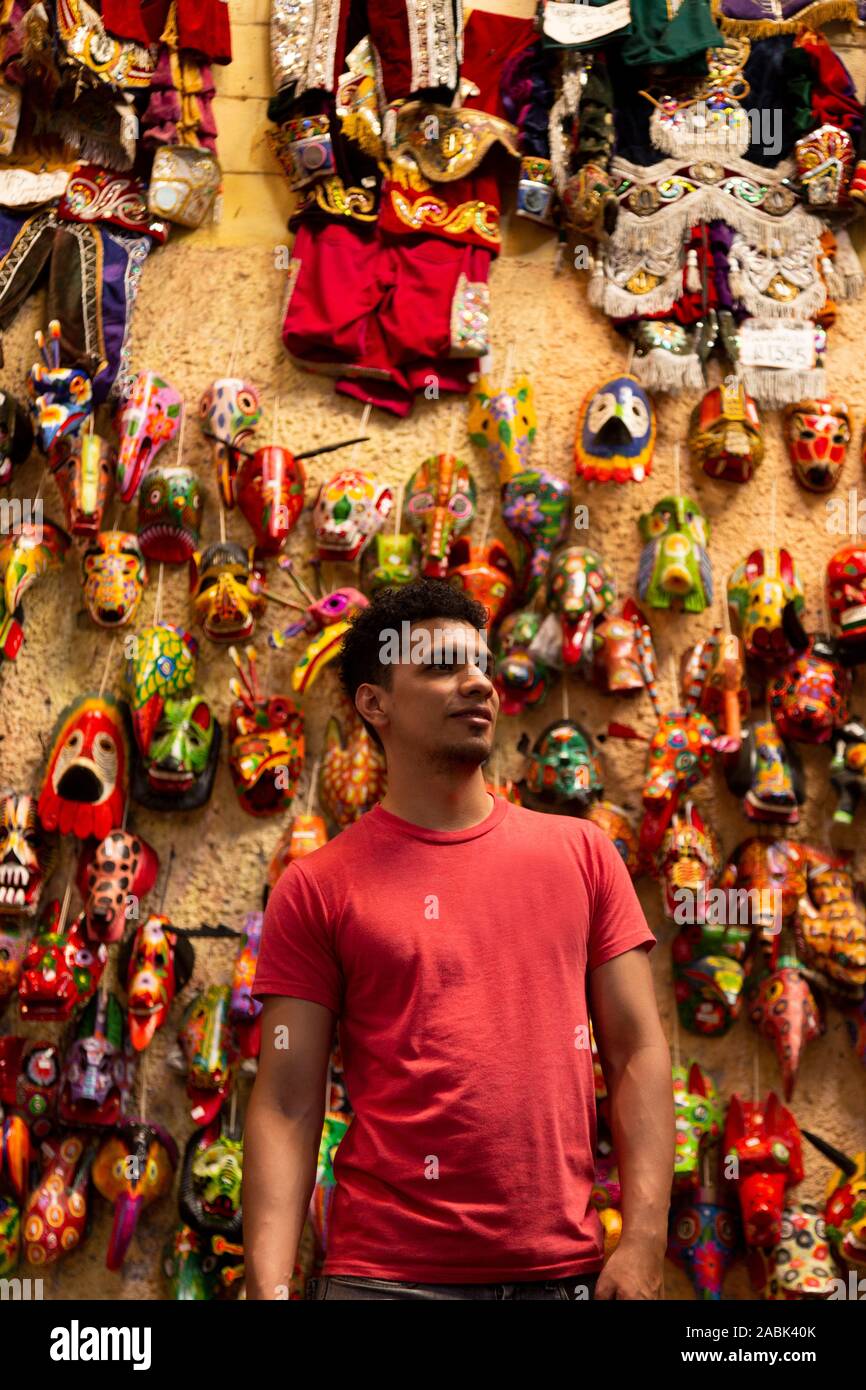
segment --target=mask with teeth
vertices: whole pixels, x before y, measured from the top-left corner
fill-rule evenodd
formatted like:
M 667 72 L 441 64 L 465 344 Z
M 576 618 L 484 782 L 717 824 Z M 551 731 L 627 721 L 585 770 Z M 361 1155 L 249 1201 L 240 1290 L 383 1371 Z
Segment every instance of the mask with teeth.
M 40 821 L 35 798 L 25 794 L 7 792 L 0 795 L 0 914 L 10 914 L 32 916 L 36 913 L 43 886 L 53 870 L 57 849 L 57 837 L 45 830 Z

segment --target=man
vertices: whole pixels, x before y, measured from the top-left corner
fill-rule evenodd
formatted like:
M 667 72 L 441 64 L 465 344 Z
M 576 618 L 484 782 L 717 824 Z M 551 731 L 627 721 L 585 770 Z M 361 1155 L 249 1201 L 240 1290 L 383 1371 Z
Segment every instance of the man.
M 245 1125 L 244 1223 L 248 1298 L 285 1298 L 314 1182 L 334 1024 L 338 1019 L 345 1080 L 354 1116 L 336 1153 L 327 1256 L 315 1297 L 333 1299 L 660 1298 L 674 1147 L 670 1055 L 659 1020 L 646 952 L 653 940 L 618 850 L 596 826 L 579 819 L 532 812 L 486 792 L 482 768 L 492 749 L 499 700 L 490 677 L 484 608 L 443 582 L 423 580 L 376 596 L 344 637 L 340 678 L 366 725 L 380 741 L 387 761 L 388 791 L 382 802 L 320 850 L 288 866 L 268 904 L 254 993 L 264 1000 L 261 1059 Z M 590 1200 L 594 1172 L 595 1106 L 587 985 L 595 1034 L 607 1078 L 622 1191 L 623 1238 L 602 1272 L 602 1228 Z

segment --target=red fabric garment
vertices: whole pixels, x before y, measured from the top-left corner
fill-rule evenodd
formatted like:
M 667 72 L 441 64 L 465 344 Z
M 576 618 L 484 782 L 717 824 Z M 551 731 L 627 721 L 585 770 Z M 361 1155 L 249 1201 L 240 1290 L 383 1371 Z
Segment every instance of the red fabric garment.
M 626 869 L 613 843 L 593 824 L 571 817 L 542 814 L 496 799 L 486 820 L 471 829 L 447 833 L 420 828 L 376 807 L 320 850 L 288 866 L 269 899 L 253 994 L 299 996 L 338 1014 L 345 1080 L 354 1118 L 334 1157 L 336 1183 L 324 1274 L 457 1283 L 559 1277 L 598 1270 L 602 1263 L 602 1228 L 592 1200 L 596 1115 L 586 987 L 586 973 L 626 950 L 655 944 Z
M 460 74 L 480 88 L 478 96 L 468 95 L 462 105 L 507 118 L 501 96 L 501 82 L 505 64 L 526 48 L 536 38 L 535 21 L 531 18 L 520 18 L 473 9 L 464 27 L 464 55 Z
M 101 8 L 102 16 L 106 29 L 115 37 L 134 41 L 148 46 L 153 41 L 142 17 L 142 6 L 138 0 L 102 0 Z
M 810 30 L 800 30 L 795 40 L 795 46 L 804 49 L 808 54 L 813 68 L 814 78 L 811 100 L 812 113 L 815 126 L 827 123 L 840 127 L 856 135 L 860 130 L 863 117 L 863 104 L 858 101 L 854 84 L 847 68 L 833 50 L 823 33 Z
M 232 58 L 228 0 L 177 0 L 178 48 L 197 52 L 212 62 L 226 65 Z M 151 43 L 158 43 L 164 30 L 171 0 L 143 0 L 139 7 L 143 25 L 146 29 Z M 124 4 L 126 0 L 112 0 L 112 3 Z

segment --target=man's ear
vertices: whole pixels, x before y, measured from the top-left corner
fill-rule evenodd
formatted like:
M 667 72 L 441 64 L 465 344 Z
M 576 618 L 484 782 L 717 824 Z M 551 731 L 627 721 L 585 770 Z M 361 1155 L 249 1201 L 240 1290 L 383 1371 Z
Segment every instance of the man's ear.
M 359 686 L 355 693 L 355 705 L 360 716 L 376 729 L 380 733 L 387 726 L 388 718 L 382 706 L 383 687 L 370 683 L 364 683 Z

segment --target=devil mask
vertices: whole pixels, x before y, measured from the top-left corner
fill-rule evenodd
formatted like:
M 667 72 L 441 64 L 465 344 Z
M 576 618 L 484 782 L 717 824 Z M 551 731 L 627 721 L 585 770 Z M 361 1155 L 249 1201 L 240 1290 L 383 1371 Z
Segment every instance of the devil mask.
M 274 445 L 261 448 L 241 462 L 235 485 L 237 505 L 254 533 L 257 547 L 266 554 L 275 554 L 280 550 L 299 520 L 304 504 L 305 474 L 303 466 L 287 449 Z
M 138 535 L 143 555 L 152 560 L 175 564 L 188 562 L 198 546 L 204 496 L 198 479 L 191 469 L 180 466 L 155 466 L 147 472 L 142 482 L 138 500 Z
M 0 391 L 0 487 L 10 482 L 14 466 L 27 461 L 33 445 L 33 428 L 28 413 L 10 393 Z
M 559 720 L 546 728 L 538 737 L 531 751 L 525 781 L 524 802 L 530 806 L 551 807 L 567 812 L 578 813 L 586 809 L 592 800 L 603 793 L 601 766 L 593 740 L 575 721 Z
M 40 822 L 35 797 L 6 791 L 0 795 L 0 914 L 32 917 L 37 911 L 43 886 L 53 870 L 57 851 L 57 836 L 47 832 Z
M 633 376 L 623 375 L 609 379 L 585 398 L 579 413 L 575 447 L 575 464 L 577 475 L 589 483 L 641 481 L 649 476 L 656 433 L 656 418 L 652 403 L 646 391 Z
M 347 468 L 338 472 L 321 487 L 314 509 L 314 529 L 319 558 L 325 561 L 355 561 L 384 524 L 393 507 L 393 492 L 387 485 L 381 484 L 357 469 Z M 416 493 L 415 513 L 419 514 L 420 495 Z
M 230 652 L 240 678 L 231 680 L 230 687 L 235 699 L 229 714 L 229 764 L 233 782 L 242 806 L 249 814 L 262 816 L 277 814 L 285 810 L 293 798 L 303 766 L 304 752 L 303 716 L 293 701 L 284 694 L 262 695 L 258 682 L 256 654 L 253 648 L 246 649 L 247 665 L 245 670 L 238 653 L 231 647 Z
M 117 627 L 129 623 L 137 613 L 147 580 L 147 570 L 137 537 L 132 532 L 116 531 L 103 531 L 96 536 L 86 550 L 83 559 L 83 595 L 86 608 L 93 621 L 101 627 Z
M 136 801 L 149 809 L 187 811 L 201 806 L 210 798 L 218 759 L 221 731 L 208 703 L 200 695 L 188 694 L 164 698 L 150 738 L 134 771 L 133 794 Z
M 118 415 L 117 426 L 120 442 L 117 464 L 117 485 L 119 494 L 124 504 L 132 501 L 138 493 L 142 480 L 162 447 L 176 435 L 179 429 L 183 405 L 180 394 L 165 380 L 153 372 L 142 372 L 136 377 L 131 394 Z
M 692 499 L 681 495 L 670 495 L 661 499 L 650 511 L 639 518 L 639 528 L 645 544 L 640 557 L 638 587 L 640 596 L 654 608 L 668 609 L 676 599 L 681 601 L 684 612 L 700 613 L 713 601 L 713 586 L 708 551 L 709 525 L 702 511 Z
M 449 453 L 428 457 L 407 482 L 404 514 L 410 527 L 417 535 L 421 545 L 423 574 L 444 579 L 447 574 L 449 550 L 454 540 L 469 528 L 476 511 L 476 487 L 468 466 Z
M 48 765 L 38 805 L 39 815 L 45 828 L 82 839 L 92 835 L 102 840 L 114 826 L 121 824 L 127 798 L 131 751 L 127 728 L 128 713 L 125 705 L 110 696 L 83 695 L 63 710 L 53 733 Z
M 851 436 L 851 420 L 847 405 L 836 397 L 803 401 L 786 407 L 783 417 L 784 436 L 796 481 L 808 491 L 820 493 L 829 492 L 838 482 Z
M 211 442 L 219 489 L 224 506 L 229 509 L 235 505 L 235 476 L 247 442 L 252 436 L 261 416 L 261 406 L 256 388 L 250 383 L 238 378 L 225 378 L 214 381 L 202 397 L 199 408 L 201 430 Z
M 212 641 L 222 643 L 245 640 L 252 634 L 256 620 L 264 610 L 265 602 L 263 594 L 255 588 L 260 576 L 254 566 L 254 551 L 232 542 L 217 542 L 194 554 L 190 562 L 190 579 L 195 614 L 205 633 Z

